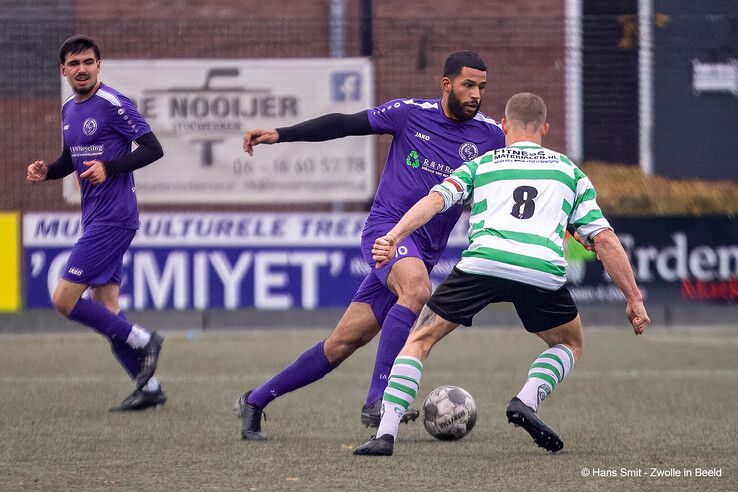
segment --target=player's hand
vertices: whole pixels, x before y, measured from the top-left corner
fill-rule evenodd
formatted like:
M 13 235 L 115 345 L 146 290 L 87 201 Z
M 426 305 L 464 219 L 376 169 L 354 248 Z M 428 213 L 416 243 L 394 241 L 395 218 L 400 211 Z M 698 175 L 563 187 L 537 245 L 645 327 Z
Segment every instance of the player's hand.
M 650 319 L 642 301 L 635 302 L 627 302 L 626 315 L 631 324 L 636 335 L 642 334 L 651 320 Z
M 94 160 L 90 161 L 84 161 L 83 164 L 89 168 L 80 174 L 80 179 L 85 179 L 92 184 L 95 185 L 103 183 L 107 178 L 107 174 L 105 170 L 104 166 L 102 162 L 98 160 Z
M 273 144 L 279 142 L 279 134 L 276 129 L 253 129 L 247 131 L 243 138 L 243 150 L 251 156 L 253 155 L 253 146 L 260 144 Z
M 48 171 L 48 166 L 46 162 L 42 160 L 37 160 L 30 164 L 27 169 L 27 181 L 34 183 L 45 181 L 47 177 Z
M 396 256 L 396 242 L 394 238 L 388 234 L 375 240 L 375 242 L 372 248 L 372 257 L 376 263 L 375 268 L 379 268 Z

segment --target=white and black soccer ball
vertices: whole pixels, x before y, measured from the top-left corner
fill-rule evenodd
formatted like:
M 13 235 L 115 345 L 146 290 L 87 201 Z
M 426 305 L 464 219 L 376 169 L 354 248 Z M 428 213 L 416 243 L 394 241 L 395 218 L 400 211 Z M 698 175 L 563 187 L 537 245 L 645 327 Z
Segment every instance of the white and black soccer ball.
M 423 408 L 424 412 L 423 421 L 426 430 L 434 437 L 440 440 L 451 441 L 460 439 L 467 435 L 473 428 L 476 422 L 477 414 L 476 405 L 471 395 L 464 389 L 454 386 L 443 386 L 435 389 L 429 393 L 424 402 Z

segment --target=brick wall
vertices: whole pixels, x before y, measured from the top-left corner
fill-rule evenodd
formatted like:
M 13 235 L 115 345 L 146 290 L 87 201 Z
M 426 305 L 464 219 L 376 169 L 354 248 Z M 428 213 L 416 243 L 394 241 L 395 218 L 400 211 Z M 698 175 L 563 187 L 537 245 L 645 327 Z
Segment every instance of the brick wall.
M 474 48 L 488 61 L 488 85 L 482 110 L 499 121 L 507 98 L 515 92 L 532 91 L 547 100 L 552 129 L 545 143 L 556 150 L 564 150 L 564 81 L 565 61 L 564 38 L 564 0 L 471 2 L 456 0 L 442 2 L 432 1 L 394 2 L 375 0 L 373 6 L 374 66 L 377 103 L 397 97 L 436 97 L 440 95 L 440 75 L 444 58 L 451 51 Z M 325 57 L 329 55 L 329 0 L 287 0 L 268 3 L 249 0 L 164 0 L 160 1 L 78 0 L 71 14 L 65 1 L 64 15 L 46 21 L 57 27 L 55 47 L 71 32 L 86 33 L 97 40 L 106 58 L 211 58 Z M 54 159 L 60 149 L 59 97 L 53 95 L 59 75 L 46 64 L 41 77 L 32 77 L 22 91 L 11 84 L 10 94 L 0 96 L 0 136 L 0 209 L 43 210 L 77 208 L 63 203 L 60 182 L 33 187 L 23 182 L 26 164 L 37 158 Z M 359 2 L 348 0 L 347 56 L 360 56 Z M 24 66 L 58 56 L 46 44 L 10 69 L 10 78 Z M 382 166 L 389 143 L 389 137 L 377 138 L 378 170 Z M 213 210 L 250 208 L 242 205 L 226 207 L 216 206 Z M 149 211 L 168 209 L 148 206 Z M 32 12 L 37 18 L 44 13 Z

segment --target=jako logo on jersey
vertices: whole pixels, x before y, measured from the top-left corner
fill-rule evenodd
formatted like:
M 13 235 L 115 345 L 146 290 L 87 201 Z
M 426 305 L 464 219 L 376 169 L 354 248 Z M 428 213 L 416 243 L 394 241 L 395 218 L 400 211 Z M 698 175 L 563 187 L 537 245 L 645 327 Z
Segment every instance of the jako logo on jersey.
M 65 125 L 64 124 L 63 129 L 64 131 L 68 130 L 70 126 L 69 124 Z
M 429 141 L 431 137 L 420 132 L 416 132 L 415 135 L 415 137 L 419 138 L 425 141 Z
M 84 134 L 89 136 L 95 133 L 97 129 L 97 123 L 95 119 L 93 118 L 88 118 L 84 121 L 83 126 L 83 132 Z
M 83 270 L 75 267 L 73 267 L 69 269 L 68 272 L 69 273 L 76 276 L 81 276 L 83 272 Z
M 418 155 L 417 151 L 413 150 L 407 155 L 406 160 L 406 165 L 410 166 L 414 168 L 418 168 L 420 164 Z
M 478 148 L 475 143 L 469 142 L 465 142 L 460 146 L 459 150 L 459 154 L 462 160 L 466 161 L 470 161 L 478 157 L 479 153 Z

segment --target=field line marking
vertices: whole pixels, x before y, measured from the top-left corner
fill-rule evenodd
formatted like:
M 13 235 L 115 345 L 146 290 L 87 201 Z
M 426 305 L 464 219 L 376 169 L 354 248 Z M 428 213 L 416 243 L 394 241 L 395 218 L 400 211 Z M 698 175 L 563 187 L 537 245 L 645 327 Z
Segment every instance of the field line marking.
M 625 379 L 643 377 L 651 377 L 658 378 L 665 377 L 694 379 L 719 377 L 738 378 L 738 369 L 666 369 L 662 370 L 646 369 L 634 369 L 632 370 L 595 371 L 586 370 L 574 371 L 571 376 L 578 378 L 606 378 Z M 124 381 L 124 377 L 86 376 L 1 376 L 0 383 L 21 383 L 28 384 L 39 383 L 70 384 L 93 383 L 108 383 L 114 381 Z M 169 375 L 165 373 L 160 376 L 164 383 L 185 382 L 243 382 L 254 379 L 267 379 L 273 374 L 251 374 L 235 375 L 229 374 L 207 375 Z M 482 372 L 434 371 L 429 371 L 428 375 L 434 378 L 461 378 L 478 377 Z M 497 371 L 494 375 L 495 379 L 513 378 L 521 376 L 522 371 Z M 333 374 L 328 377 L 334 380 L 355 380 L 355 373 Z

